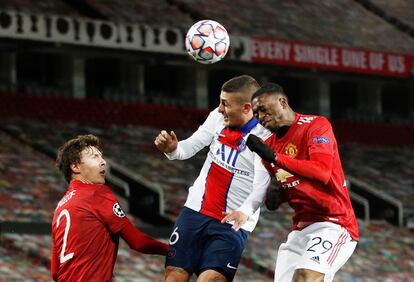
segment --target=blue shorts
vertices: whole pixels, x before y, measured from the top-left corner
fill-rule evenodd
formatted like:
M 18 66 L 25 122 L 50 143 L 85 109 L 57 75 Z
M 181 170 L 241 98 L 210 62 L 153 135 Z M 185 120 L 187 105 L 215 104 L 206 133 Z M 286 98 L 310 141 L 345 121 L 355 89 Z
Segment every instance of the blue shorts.
M 210 269 L 214 270 L 224 275 L 228 281 L 232 281 L 236 272 L 243 251 L 246 245 L 248 236 L 248 232 L 241 229 L 237 232 L 232 229 L 230 224 L 223 224 L 218 220 L 185 207 L 183 207 L 177 221 L 174 226 L 169 242 L 169 252 L 166 261 L 166 266 L 181 267 L 191 274 L 195 273 L 197 276 L 204 271 Z

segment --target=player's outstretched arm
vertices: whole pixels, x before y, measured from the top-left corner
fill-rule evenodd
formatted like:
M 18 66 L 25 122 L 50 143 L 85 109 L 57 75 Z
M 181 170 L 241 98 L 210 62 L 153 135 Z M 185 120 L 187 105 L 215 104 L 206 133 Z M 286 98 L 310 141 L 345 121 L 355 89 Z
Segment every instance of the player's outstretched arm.
M 171 133 L 166 132 L 168 131 L 162 130 L 155 139 L 154 142 L 155 145 L 161 152 L 166 153 L 170 153 L 176 150 L 177 149 L 178 141 L 174 131 L 169 132 Z
M 247 139 L 246 144 L 248 148 L 252 151 L 256 153 L 265 161 L 271 163 L 276 163 L 277 161 L 277 156 L 272 149 L 262 142 L 260 138 L 253 134 L 250 134 Z
M 136 228 L 130 223 L 124 227 L 120 232 L 120 236 L 126 241 L 130 248 L 131 248 L 142 253 L 148 254 L 152 254 L 165 255 L 168 253 L 168 244 L 161 242 L 142 232 Z
M 279 155 L 278 164 L 279 166 L 288 170 L 291 172 L 306 178 L 319 181 L 325 184 L 328 183 L 332 173 L 333 163 L 333 158 L 331 155 L 320 153 L 315 153 L 310 155 L 310 160 L 299 160 L 293 159 L 288 156 L 283 154 Z
M 331 155 L 323 153 L 316 153 L 310 154 L 310 160 L 297 160 L 283 154 L 277 154 L 269 147 L 260 140 L 257 136 L 250 134 L 248 137 L 246 144 L 249 149 L 259 155 L 263 160 L 272 164 L 272 165 L 276 164 L 280 167 L 298 175 L 311 179 L 314 179 L 326 184 L 329 180 L 331 175 L 333 163 L 333 159 Z

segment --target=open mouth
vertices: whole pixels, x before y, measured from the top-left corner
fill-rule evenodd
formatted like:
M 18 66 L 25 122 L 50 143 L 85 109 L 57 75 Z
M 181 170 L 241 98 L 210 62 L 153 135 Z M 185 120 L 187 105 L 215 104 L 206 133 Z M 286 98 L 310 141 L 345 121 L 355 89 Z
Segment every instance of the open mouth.
M 103 176 L 105 176 L 106 172 L 105 170 L 104 170 L 99 173 Z

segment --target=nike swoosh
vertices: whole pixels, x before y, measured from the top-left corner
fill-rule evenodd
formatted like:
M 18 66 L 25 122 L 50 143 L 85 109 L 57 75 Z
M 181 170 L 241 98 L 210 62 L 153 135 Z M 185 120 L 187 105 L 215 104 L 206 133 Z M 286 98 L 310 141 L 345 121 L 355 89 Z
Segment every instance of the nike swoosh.
M 237 269 L 237 267 L 231 266 L 229 262 L 227 265 L 228 268 L 233 269 Z

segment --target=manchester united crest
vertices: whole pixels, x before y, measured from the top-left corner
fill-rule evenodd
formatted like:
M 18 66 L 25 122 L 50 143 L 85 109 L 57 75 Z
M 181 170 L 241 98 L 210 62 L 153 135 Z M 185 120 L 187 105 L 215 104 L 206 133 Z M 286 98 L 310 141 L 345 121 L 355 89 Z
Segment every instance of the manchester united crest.
M 289 143 L 285 148 L 285 154 L 291 157 L 291 158 L 295 158 L 297 156 L 298 150 L 296 146 L 297 145 L 295 145 L 291 143 Z

